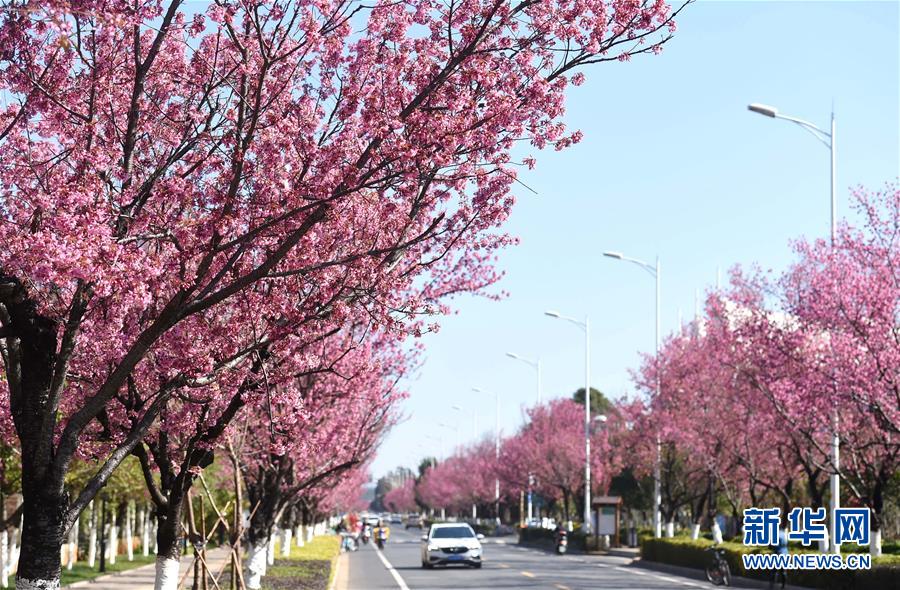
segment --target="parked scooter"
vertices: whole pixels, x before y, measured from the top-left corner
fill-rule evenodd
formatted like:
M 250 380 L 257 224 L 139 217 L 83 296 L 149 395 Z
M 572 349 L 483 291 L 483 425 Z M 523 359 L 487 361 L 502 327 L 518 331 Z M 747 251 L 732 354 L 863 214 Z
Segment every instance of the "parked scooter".
M 341 542 L 340 551 L 345 552 L 358 551 L 358 545 L 357 540 L 355 535 L 347 532 L 341 532 Z
M 566 553 L 567 549 L 568 542 L 567 537 L 567 531 L 561 529 L 557 531 L 556 540 L 556 550 L 557 554 L 562 555 Z

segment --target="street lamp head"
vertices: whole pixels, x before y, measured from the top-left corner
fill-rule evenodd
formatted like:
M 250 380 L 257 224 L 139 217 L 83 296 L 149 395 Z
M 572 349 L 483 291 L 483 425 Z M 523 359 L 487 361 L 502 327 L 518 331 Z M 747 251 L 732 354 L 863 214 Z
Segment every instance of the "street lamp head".
M 486 392 L 482 389 L 478 387 L 472 387 L 472 391 L 475 392 L 481 393 L 485 393 Z
M 452 409 L 462 411 L 463 408 L 458 405 L 454 405 L 453 404 Z
M 607 415 L 601 414 L 594 417 L 594 420 L 598 422 L 605 423 L 608 419 Z
M 748 110 L 766 116 L 773 118 L 777 116 L 778 112 L 777 108 L 768 105 L 757 103 L 752 103 L 748 106 Z
M 520 359 L 520 357 L 514 353 L 508 352 L 504 354 L 510 358 L 516 359 Z
M 621 252 L 611 251 L 607 251 L 603 253 L 604 256 L 612 258 L 621 260 L 624 256 Z
M 544 312 L 546 316 L 552 317 L 555 318 L 560 318 L 561 314 L 560 313 L 556 311 L 549 310 Z

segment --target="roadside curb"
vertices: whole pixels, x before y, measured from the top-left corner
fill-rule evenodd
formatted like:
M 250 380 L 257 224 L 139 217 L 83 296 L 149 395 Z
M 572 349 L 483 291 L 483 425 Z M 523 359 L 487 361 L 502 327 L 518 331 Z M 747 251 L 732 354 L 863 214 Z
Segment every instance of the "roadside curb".
M 349 580 L 349 559 L 346 553 L 340 552 L 333 561 L 332 565 L 334 568 L 334 574 L 328 587 L 328 590 L 346 590 Z

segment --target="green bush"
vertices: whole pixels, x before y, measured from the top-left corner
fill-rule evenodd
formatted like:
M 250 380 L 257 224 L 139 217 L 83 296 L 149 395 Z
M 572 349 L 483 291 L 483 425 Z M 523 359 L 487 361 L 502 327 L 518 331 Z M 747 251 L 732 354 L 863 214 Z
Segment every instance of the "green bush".
M 788 572 L 788 583 L 827 590 L 848 590 L 852 589 L 881 590 L 895 590 L 900 587 L 900 556 L 886 555 L 873 561 L 873 567 L 869 570 L 809 570 Z M 645 560 L 704 570 L 711 556 L 705 550 L 714 543 L 706 539 L 692 540 L 687 536 L 662 539 L 641 537 L 641 557 Z M 763 570 L 745 571 L 741 555 L 751 553 L 768 553 L 765 548 L 750 548 L 738 543 L 727 542 L 719 546 L 725 550 L 725 556 L 733 575 L 764 580 L 769 579 L 770 573 Z

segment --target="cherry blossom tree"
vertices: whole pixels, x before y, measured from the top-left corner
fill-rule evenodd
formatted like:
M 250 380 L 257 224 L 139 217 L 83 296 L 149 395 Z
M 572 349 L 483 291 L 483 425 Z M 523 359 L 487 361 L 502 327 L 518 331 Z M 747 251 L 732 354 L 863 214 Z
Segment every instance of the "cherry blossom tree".
M 568 399 L 557 399 L 527 410 L 527 422 L 515 436 L 507 438 L 502 444 L 499 472 L 506 488 L 518 491 L 527 489 L 529 472 L 534 483 L 533 489 L 545 497 L 559 501 L 565 519 L 569 521 L 569 507 L 574 502 L 577 514 L 582 514 L 585 467 L 584 411 L 582 405 Z M 591 482 L 594 493 L 605 493 L 612 477 L 621 468 L 621 458 L 609 443 L 610 433 L 620 428 L 621 421 L 617 412 L 611 412 L 603 426 L 593 429 L 591 440 Z
M 495 511 L 495 479 L 497 471 L 495 444 L 492 440 L 484 439 L 427 469 L 416 486 L 416 496 L 427 506 L 433 509 L 442 509 L 461 516 L 477 516 L 478 507 L 489 508 L 491 513 Z
M 756 280 L 777 296 L 776 303 L 790 321 L 744 322 L 751 327 L 744 339 L 753 344 L 758 357 L 765 353 L 770 362 L 788 370 L 768 370 L 758 381 L 778 413 L 791 423 L 793 432 L 801 438 L 817 471 L 826 474 L 837 472 L 855 501 L 872 509 L 872 553 L 879 555 L 885 490 L 900 465 L 900 444 L 897 440 L 900 402 L 900 339 L 897 335 L 900 312 L 900 240 L 899 236 L 900 190 L 894 183 L 875 193 L 859 189 L 854 194 L 854 206 L 862 221 L 861 227 L 841 226 L 834 244 L 799 242 L 796 247 L 800 259 L 773 285 Z M 829 447 L 834 434 L 840 436 L 843 461 L 835 466 Z M 755 317 L 775 314 L 763 305 Z
M 497 277 L 490 265 L 495 250 L 512 240 L 495 231 L 509 213 L 517 170 L 509 155 L 515 141 L 561 149 L 581 139 L 560 123 L 566 86 L 583 82 L 582 66 L 659 51 L 674 29 L 673 12 L 663 0 L 567 2 L 379 2 L 369 5 L 352 0 L 216 2 L 203 14 L 185 14 L 181 0 L 81 0 L 65 3 L 31 0 L 7 8 L 0 23 L 0 90 L 10 98 L 0 117 L 0 336 L 10 408 L 22 452 L 25 524 L 16 586 L 26 589 L 58 587 L 60 544 L 67 530 L 120 463 L 149 432 L 176 391 L 213 382 L 239 366 L 246 372 L 259 352 L 313 323 L 339 327 L 350 310 L 364 310 L 378 327 L 419 333 L 430 326 L 413 318 L 445 310 L 442 296 L 490 285 Z M 138 417 L 129 430 L 112 432 L 104 448 L 91 447 L 101 466 L 82 490 L 66 490 L 65 473 L 108 416 L 128 413 L 120 399 L 132 396 Z
M 266 551 L 276 523 L 291 505 L 301 502 L 305 512 L 316 509 L 325 489 L 335 486 L 352 471 L 365 465 L 371 458 L 380 440 L 396 419 L 396 404 L 404 395 L 396 389 L 396 384 L 404 369 L 403 356 L 395 356 L 384 341 L 367 343 L 344 355 L 327 371 L 292 378 L 273 389 L 272 394 L 260 400 L 257 412 L 271 415 L 271 420 L 245 419 L 236 453 L 251 509 L 248 539 L 250 546 L 247 583 L 249 588 L 258 589 L 266 568 Z
M 415 500 L 415 480 L 411 478 L 402 482 L 399 486 L 392 489 L 386 493 L 383 502 L 386 507 L 391 511 L 400 513 L 417 511 L 417 506 Z

